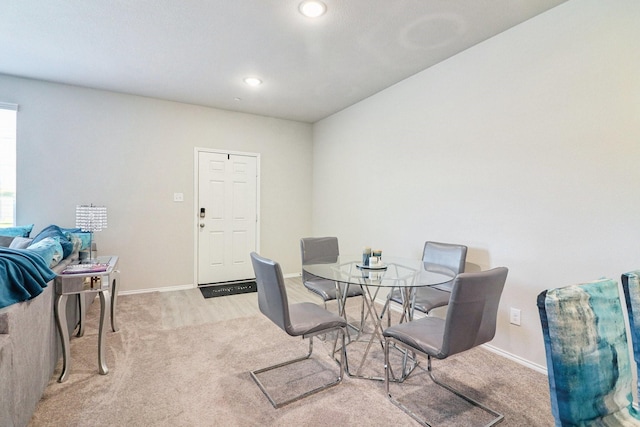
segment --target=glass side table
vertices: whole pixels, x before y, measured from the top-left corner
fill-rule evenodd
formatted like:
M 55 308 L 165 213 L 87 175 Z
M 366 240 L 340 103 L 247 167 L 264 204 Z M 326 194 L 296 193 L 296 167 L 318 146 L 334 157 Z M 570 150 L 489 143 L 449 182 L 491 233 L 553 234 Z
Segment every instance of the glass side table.
M 63 367 L 58 382 L 64 382 L 67 378 L 70 365 L 70 348 L 68 323 L 66 315 L 66 306 L 69 295 L 78 295 L 80 302 L 80 322 L 78 336 L 83 336 L 86 310 L 84 294 L 98 294 L 100 301 L 100 315 L 98 345 L 98 355 L 99 373 L 105 376 L 108 372 L 104 355 L 104 343 L 106 332 L 106 315 L 110 314 L 112 331 L 117 332 L 115 316 L 115 310 L 117 299 L 117 290 L 119 279 L 119 272 L 116 268 L 118 261 L 118 256 L 102 256 L 97 259 L 98 264 L 84 264 L 72 263 L 55 278 L 56 301 L 54 307 L 55 320 L 61 337 L 63 360 Z

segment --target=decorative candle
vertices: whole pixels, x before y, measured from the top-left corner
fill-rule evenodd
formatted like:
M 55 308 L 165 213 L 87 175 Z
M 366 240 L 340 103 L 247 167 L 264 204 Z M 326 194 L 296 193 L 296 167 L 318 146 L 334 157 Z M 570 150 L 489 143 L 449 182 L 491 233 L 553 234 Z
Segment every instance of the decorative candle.
M 363 251 L 362 265 L 365 266 L 369 265 L 369 259 L 371 255 L 371 248 L 369 247 L 365 247 Z

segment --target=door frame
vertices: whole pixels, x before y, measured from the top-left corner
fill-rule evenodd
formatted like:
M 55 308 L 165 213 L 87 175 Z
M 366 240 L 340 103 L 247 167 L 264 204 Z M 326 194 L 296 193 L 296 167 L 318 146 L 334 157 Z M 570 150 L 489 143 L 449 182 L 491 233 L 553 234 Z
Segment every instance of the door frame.
M 199 157 L 200 153 L 212 153 L 252 157 L 256 157 L 256 252 L 260 253 L 261 217 L 260 211 L 261 191 L 261 180 L 260 153 L 243 152 L 230 150 L 215 149 L 200 147 L 194 147 L 194 185 L 193 226 L 194 245 L 193 284 L 193 288 L 198 288 L 198 280 L 199 246 L 198 242 L 199 236 L 199 176 L 200 172 L 199 167 Z

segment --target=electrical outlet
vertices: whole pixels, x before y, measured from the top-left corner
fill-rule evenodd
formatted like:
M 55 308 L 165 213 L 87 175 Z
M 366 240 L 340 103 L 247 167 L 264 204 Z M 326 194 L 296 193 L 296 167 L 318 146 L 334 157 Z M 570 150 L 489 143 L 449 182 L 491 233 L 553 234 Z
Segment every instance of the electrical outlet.
M 511 308 L 510 311 L 510 323 L 514 325 L 520 326 L 521 324 L 521 309 Z
M 184 194 L 182 193 L 174 193 L 173 201 L 176 202 L 183 202 L 184 200 Z

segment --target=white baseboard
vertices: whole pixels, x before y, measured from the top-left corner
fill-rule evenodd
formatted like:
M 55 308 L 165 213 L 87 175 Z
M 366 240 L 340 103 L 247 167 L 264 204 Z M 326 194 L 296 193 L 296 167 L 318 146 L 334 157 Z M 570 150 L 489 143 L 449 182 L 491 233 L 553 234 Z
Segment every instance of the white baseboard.
M 179 285 L 175 286 L 154 288 L 150 288 L 135 290 L 119 291 L 117 295 L 128 295 L 141 294 L 153 292 L 168 292 L 173 291 L 186 290 L 195 288 L 195 286 L 191 284 L 187 285 Z
M 548 374 L 546 367 L 542 366 L 500 349 L 489 344 L 483 344 L 482 347 L 492 352 L 502 356 L 513 361 L 531 369 L 546 375 Z
M 283 276 L 285 279 L 288 278 L 295 278 L 300 277 L 303 275 L 300 273 L 290 273 L 288 274 L 283 274 Z

